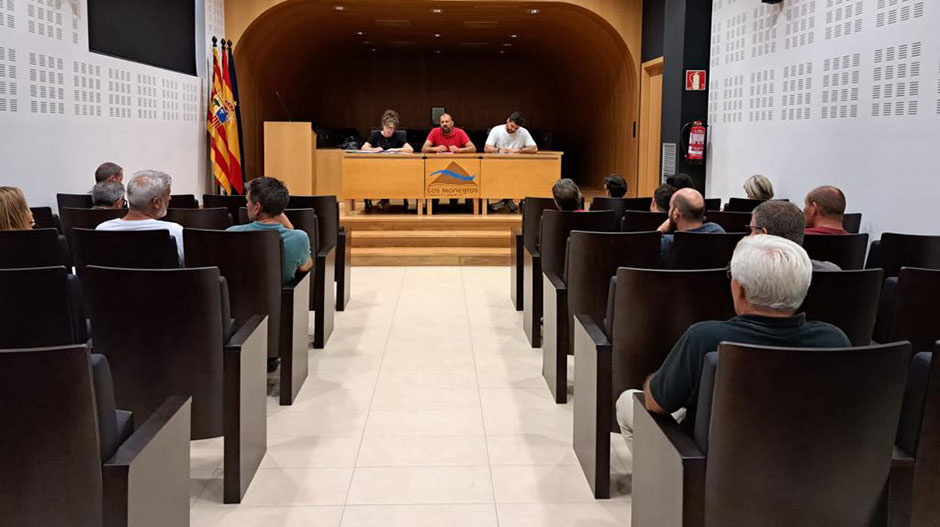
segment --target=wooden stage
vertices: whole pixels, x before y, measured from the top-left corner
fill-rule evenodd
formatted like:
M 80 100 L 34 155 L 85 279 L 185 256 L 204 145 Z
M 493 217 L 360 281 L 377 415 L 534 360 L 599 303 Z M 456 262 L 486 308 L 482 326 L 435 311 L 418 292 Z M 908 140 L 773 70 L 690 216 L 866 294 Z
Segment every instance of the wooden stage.
M 521 215 L 505 213 L 485 215 L 461 213 L 443 213 L 432 216 L 416 215 L 413 203 L 411 213 L 405 213 L 400 202 L 393 201 L 397 210 L 387 213 L 375 212 L 369 213 L 362 211 L 362 203 L 357 203 L 357 209 L 349 212 L 345 203 L 342 207 L 341 224 L 346 227 L 351 245 L 351 264 L 357 266 L 501 266 L 510 264 L 510 228 L 521 226 Z

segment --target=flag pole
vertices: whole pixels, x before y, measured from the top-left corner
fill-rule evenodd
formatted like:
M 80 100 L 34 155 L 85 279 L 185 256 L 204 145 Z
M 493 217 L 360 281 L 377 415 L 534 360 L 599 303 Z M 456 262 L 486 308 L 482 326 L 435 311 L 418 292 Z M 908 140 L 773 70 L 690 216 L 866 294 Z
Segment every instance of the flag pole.
M 241 107 L 241 103 L 239 95 L 235 65 L 233 50 L 233 42 L 229 38 L 228 45 L 231 83 L 236 110 L 236 119 L 238 130 L 239 152 L 240 164 L 242 173 L 241 175 L 243 183 L 246 182 L 245 157 L 245 152 L 243 134 L 243 128 Z

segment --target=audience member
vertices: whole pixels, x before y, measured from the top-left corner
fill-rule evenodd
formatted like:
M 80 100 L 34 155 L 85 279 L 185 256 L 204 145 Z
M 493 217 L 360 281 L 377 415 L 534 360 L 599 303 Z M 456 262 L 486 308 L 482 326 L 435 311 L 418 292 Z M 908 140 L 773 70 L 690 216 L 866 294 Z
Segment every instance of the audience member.
M 663 233 L 661 244 L 661 259 L 664 264 L 668 264 L 671 254 L 671 249 L 674 239 L 673 232 L 720 233 L 725 233 L 724 229 L 716 223 L 704 222 L 705 208 L 704 198 L 698 191 L 692 188 L 683 188 L 678 190 L 672 195 L 667 219 L 657 230 Z
M 644 386 L 646 408 L 652 412 L 662 414 L 672 413 L 678 421 L 694 424 L 699 385 L 705 354 L 717 350 L 720 342 L 730 342 L 759 345 L 821 348 L 850 346 L 849 340 L 841 330 L 827 323 L 806 321 L 805 314 L 795 314 L 808 292 L 812 276 L 810 260 L 803 248 L 791 241 L 777 236 L 750 236 L 739 242 L 730 265 L 731 292 L 737 316 L 727 321 L 707 321 L 692 325 L 674 346 L 659 369 L 648 378 Z M 628 446 L 632 449 L 633 427 L 633 394 L 639 390 L 626 390 L 617 401 L 617 418 Z
M 287 187 L 278 179 L 267 177 L 260 177 L 251 180 L 247 186 L 247 207 L 248 217 L 253 223 L 229 227 L 227 231 L 248 231 L 273 230 L 278 232 L 282 242 L 282 282 L 287 283 L 293 280 L 298 272 L 308 272 L 313 266 L 310 243 L 307 233 L 301 230 L 295 230 L 284 213 L 289 201 L 289 193 Z
M 615 174 L 612 174 L 605 178 L 604 188 L 608 197 L 617 198 L 623 198 L 626 194 L 628 190 L 628 185 L 623 178 Z
M 558 209 L 564 211 L 578 211 L 582 210 L 582 197 L 578 186 L 570 179 L 567 178 L 556 181 L 552 188 L 553 198 Z
M 819 186 L 806 195 L 803 212 L 805 219 L 805 233 L 810 235 L 817 234 L 842 235 L 848 234 L 843 225 L 843 218 L 846 206 L 845 194 L 835 186 Z
M 690 188 L 694 188 L 694 183 L 692 179 L 688 174 L 682 173 L 678 173 L 667 177 L 666 182 L 677 189 Z
M 786 201 L 766 201 L 753 210 L 749 227 L 751 235 L 770 234 L 788 239 L 802 246 L 804 237 L 804 219 L 802 211 L 794 204 Z M 813 271 L 841 271 L 840 267 L 832 262 L 815 260 L 811 260 Z
M 671 199 L 677 189 L 673 186 L 667 183 L 663 183 L 655 190 L 652 202 L 650 208 L 651 212 L 659 212 L 666 213 L 669 211 Z
M 123 184 L 115 180 L 108 179 L 96 184 L 92 190 L 93 209 L 123 209 L 125 205 L 125 190 Z
M 32 213 L 21 189 L 13 187 L 0 186 L 0 231 L 23 230 L 28 230 L 32 229 L 35 223 Z
M 183 243 L 183 227 L 177 223 L 160 220 L 166 215 L 170 200 L 172 180 L 170 176 L 165 173 L 153 170 L 145 170 L 134 173 L 126 189 L 129 211 L 124 217 L 107 221 L 98 225 L 96 230 L 109 231 L 128 231 L 167 230 L 176 242 L 180 263 L 184 262 Z
M 100 183 L 109 180 L 119 182 L 117 183 L 122 183 L 123 179 L 123 168 L 115 163 L 109 162 L 105 162 L 96 169 L 95 174 L 96 183 Z
M 771 200 L 774 196 L 773 185 L 769 179 L 761 175 L 753 175 L 744 182 L 744 189 L 748 199 L 761 200 Z

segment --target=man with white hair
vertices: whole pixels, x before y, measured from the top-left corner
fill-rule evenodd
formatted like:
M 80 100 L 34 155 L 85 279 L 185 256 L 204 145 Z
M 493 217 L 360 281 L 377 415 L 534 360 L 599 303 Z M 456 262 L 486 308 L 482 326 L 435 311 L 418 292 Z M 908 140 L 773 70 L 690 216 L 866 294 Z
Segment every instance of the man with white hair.
M 127 186 L 126 191 L 129 212 L 122 218 L 110 220 L 98 225 L 96 230 L 111 231 L 126 231 L 167 230 L 176 242 L 180 262 L 184 262 L 183 243 L 183 227 L 177 223 L 159 220 L 166 215 L 170 200 L 172 180 L 169 175 L 162 172 L 150 170 L 136 172 Z
M 795 242 L 776 236 L 764 235 L 743 238 L 737 245 L 729 269 L 730 287 L 737 316 L 727 321 L 707 321 L 692 325 L 674 346 L 658 371 L 649 376 L 644 385 L 646 406 L 649 411 L 662 414 L 670 413 L 680 421 L 694 423 L 701 374 L 705 355 L 718 349 L 719 343 L 724 342 L 774 346 L 818 348 L 847 347 L 851 345 L 845 334 L 838 328 L 827 323 L 806 321 L 805 314 L 795 314 L 805 299 L 812 277 L 812 265 L 806 251 Z M 633 429 L 633 394 L 639 390 L 626 390 L 619 398 L 616 405 L 617 418 L 628 446 L 632 449 Z

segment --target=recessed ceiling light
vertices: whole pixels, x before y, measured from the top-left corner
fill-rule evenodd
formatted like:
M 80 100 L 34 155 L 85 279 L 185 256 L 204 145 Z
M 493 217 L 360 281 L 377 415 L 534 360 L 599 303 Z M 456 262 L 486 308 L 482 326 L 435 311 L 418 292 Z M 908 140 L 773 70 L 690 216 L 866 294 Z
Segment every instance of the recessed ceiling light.
M 337 11 L 343 11 L 347 8 L 345 6 L 341 5 L 335 5 L 334 8 Z
M 510 38 L 514 38 L 512 39 L 518 38 L 518 35 L 516 34 L 509 34 Z
M 433 13 L 438 14 L 442 13 L 442 9 L 438 8 L 432 8 L 431 11 Z
M 441 50 L 434 50 L 435 55 L 436 54 L 440 54 L 441 52 Z
M 506 53 L 505 50 L 501 50 L 500 49 L 499 54 L 504 54 Z
M 364 35 L 364 32 L 360 31 L 358 31 L 354 34 L 361 36 Z
M 370 45 L 375 43 L 372 41 L 362 41 L 362 44 L 366 45 Z
M 530 9 L 525 10 L 528 14 L 535 15 L 540 13 L 542 11 L 539 9 L 534 8 Z
M 436 38 L 440 38 L 441 36 L 441 34 L 440 33 L 436 33 L 432 35 Z
M 502 45 L 505 47 L 510 47 L 514 44 L 510 43 L 503 43 Z
M 377 48 L 372 48 L 371 50 L 372 52 L 376 52 L 378 51 Z

